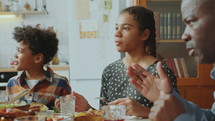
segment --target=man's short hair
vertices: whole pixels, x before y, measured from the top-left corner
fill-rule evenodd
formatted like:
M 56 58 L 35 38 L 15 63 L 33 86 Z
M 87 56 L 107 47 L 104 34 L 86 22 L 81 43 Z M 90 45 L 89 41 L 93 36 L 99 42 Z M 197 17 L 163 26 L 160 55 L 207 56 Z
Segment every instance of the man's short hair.
M 210 14 L 215 15 L 215 0 L 198 0 L 197 4 L 199 5 L 200 9 L 199 10 L 203 12 L 205 14 Z

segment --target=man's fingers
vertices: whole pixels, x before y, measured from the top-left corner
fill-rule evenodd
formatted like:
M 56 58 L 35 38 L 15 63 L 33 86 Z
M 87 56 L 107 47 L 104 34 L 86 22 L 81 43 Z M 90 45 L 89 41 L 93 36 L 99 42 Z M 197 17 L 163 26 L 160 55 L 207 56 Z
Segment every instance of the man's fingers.
M 150 112 L 149 116 L 148 116 L 150 120 L 151 121 L 156 121 L 155 118 L 156 113 L 154 112 Z
M 156 67 L 158 72 L 159 77 L 162 79 L 167 77 L 166 73 L 165 72 L 162 67 L 162 63 L 160 62 L 158 62 Z
M 144 69 L 144 68 L 137 64 L 133 64 L 132 66 L 138 73 L 139 71 L 139 74 L 143 75 L 141 76 L 146 76 L 150 74 L 149 72 Z
M 131 77 L 135 76 L 135 72 L 133 71 L 135 71 L 133 67 L 131 66 L 129 66 L 126 71 L 127 75 L 130 77 Z
M 149 116 L 148 116 L 151 121 L 157 121 L 157 119 L 156 118 L 159 111 L 159 107 L 155 106 L 153 106 L 150 110 Z
M 139 91 L 143 90 L 142 89 L 142 86 L 139 84 L 143 81 L 142 80 L 136 79 L 133 77 L 134 78 L 130 78 L 129 80 L 132 85 Z
M 108 103 L 108 105 L 116 105 L 123 104 L 126 100 L 126 98 L 120 98 L 118 99 Z
M 172 84 L 170 78 L 163 69 L 162 67 L 162 63 L 160 62 L 158 62 L 157 65 L 157 67 L 156 67 L 158 71 L 158 73 L 160 77 L 160 79 L 155 81 L 157 82 L 156 83 L 160 84 L 161 85 L 159 89 L 162 90 L 167 94 L 171 93 L 173 89 Z
M 166 95 L 164 91 L 161 90 L 160 92 L 160 96 L 165 96 Z
M 127 72 L 127 74 L 130 78 L 130 80 L 129 80 L 133 85 L 136 89 L 138 85 L 138 89 L 139 87 L 139 85 L 138 84 L 143 81 L 142 78 L 143 78 L 139 72 L 140 71 L 136 71 L 138 70 L 136 69 L 131 66 L 130 65 L 127 69 L 126 74 Z

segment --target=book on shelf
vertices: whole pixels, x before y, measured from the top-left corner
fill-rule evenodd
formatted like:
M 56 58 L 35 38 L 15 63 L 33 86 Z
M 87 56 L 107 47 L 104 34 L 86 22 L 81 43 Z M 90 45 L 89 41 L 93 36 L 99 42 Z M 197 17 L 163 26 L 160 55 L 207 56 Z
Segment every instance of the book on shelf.
M 172 13 L 171 12 L 167 12 L 167 27 L 166 25 L 167 29 L 167 38 L 165 39 L 172 39 L 172 31 L 173 25 L 172 22 L 173 24 L 172 18 L 173 20 L 172 15 Z
M 180 79 L 182 76 L 180 69 L 179 64 L 176 57 L 175 59 L 174 57 L 174 62 L 177 70 L 178 76 Z
M 168 16 L 168 13 L 166 12 L 164 12 L 164 28 L 163 39 L 167 39 L 168 29 L 167 25 L 168 27 L 168 18 L 167 20 Z
M 182 35 L 185 29 L 185 26 L 183 22 L 181 20 L 181 35 Z M 181 39 L 181 38 L 182 37 L 178 38 Z
M 177 39 L 176 34 L 177 29 L 176 26 L 177 22 L 176 21 L 176 14 L 178 13 L 174 12 L 172 14 L 172 39 Z
M 166 40 L 177 39 L 181 39 L 181 36 L 183 32 L 185 27 L 184 26 L 181 19 L 181 14 L 178 12 L 154 12 L 155 23 L 156 31 L 156 40 Z
M 160 28 L 160 39 L 164 39 L 164 13 L 162 11 L 160 14 L 160 26 L 159 24 Z
M 180 58 L 180 60 L 184 74 L 184 77 L 186 78 L 190 77 L 189 76 L 188 70 L 186 65 L 185 60 L 184 58 Z
M 174 60 L 174 58 L 170 59 L 169 59 L 171 63 L 171 65 L 173 69 L 173 71 L 176 77 L 178 77 L 179 76 L 177 71 L 176 66 Z
M 155 12 L 154 14 L 155 22 L 156 36 L 156 40 L 160 40 L 160 12 Z
M 180 39 L 182 34 L 181 30 L 181 26 L 182 22 L 181 19 L 181 15 L 182 14 L 178 13 L 176 15 L 176 23 L 177 21 L 176 28 L 177 28 L 176 31 L 176 37 L 177 35 L 176 39 Z
M 180 74 L 181 72 L 181 77 L 184 77 L 184 73 L 181 62 L 181 58 L 176 58 L 179 68 Z
M 183 77 L 188 78 L 189 76 L 188 70 L 185 62 L 184 58 L 180 57 L 179 58 L 175 58 L 165 59 L 162 60 L 168 67 L 171 71 L 172 69 L 172 71 L 176 77 L 182 78 Z
M 163 59 L 162 61 L 166 64 L 169 69 L 173 72 L 176 77 L 178 77 L 178 74 L 175 66 L 174 61 L 173 59 Z

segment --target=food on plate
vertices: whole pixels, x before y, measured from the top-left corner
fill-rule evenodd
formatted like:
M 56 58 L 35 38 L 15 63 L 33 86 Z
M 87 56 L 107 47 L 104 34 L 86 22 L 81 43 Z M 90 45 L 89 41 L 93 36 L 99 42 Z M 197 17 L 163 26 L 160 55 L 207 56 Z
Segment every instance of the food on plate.
M 63 117 L 51 116 L 47 116 L 45 120 L 46 121 L 60 121 L 66 119 Z
M 12 118 L 12 119 L 18 117 L 22 116 L 26 116 L 29 115 L 28 112 L 26 112 L 22 110 L 15 108 L 4 108 L 0 109 L 0 115 L 1 117 Z
M 44 112 L 38 112 L 36 116 L 45 116 L 45 121 L 55 121 L 68 120 L 68 121 L 72 120 L 72 117 L 67 115 L 64 115 L 60 113 L 53 113 L 53 111 L 52 110 L 48 110 Z
M 80 112 L 75 115 L 75 117 L 77 117 L 89 115 L 102 115 L 102 114 L 101 110 L 97 110 L 89 109 L 88 111 L 84 112 Z
M 57 107 L 53 107 L 54 113 L 60 113 L 60 111 Z
M 24 104 L 0 104 L 0 109 L 7 107 L 17 107 L 26 105 L 27 104 L 22 105 Z
M 27 102 L 22 101 L 21 102 L 14 104 L 0 104 L 0 109 L 8 107 L 13 108 L 17 108 L 25 111 L 29 110 L 30 104 L 25 103 Z
M 78 117 L 87 115 L 87 113 L 85 112 L 80 112 L 74 115 L 76 116 L 74 117 Z
M 38 112 L 41 111 L 45 111 L 49 108 L 43 104 L 34 103 L 30 104 L 28 104 L 24 103 L 26 104 L 21 103 L 23 104 L 1 104 L 0 107 L 0 116 L 2 121 L 8 118 L 12 119 L 18 117 L 31 115 L 35 115 L 35 112 L 38 111 Z
M 0 121 L 12 121 L 14 120 L 10 118 L 0 117 Z
M 75 121 L 104 121 L 104 118 L 100 115 L 86 115 L 84 116 L 75 117 L 74 120 Z
M 37 103 L 33 102 L 30 104 L 30 109 L 35 109 L 37 111 L 47 111 L 48 109 L 49 108 L 45 105 L 41 103 Z
M 24 111 L 28 111 L 30 107 L 30 104 L 26 104 L 26 105 L 15 106 L 12 108 L 16 108 Z
M 100 110 L 96 110 L 90 109 L 85 113 L 92 115 L 102 115 L 102 111 Z
M 30 107 L 28 111 L 29 114 L 33 115 L 37 112 L 44 112 L 48 110 L 48 107 L 45 105 L 41 103 L 36 103 L 34 102 L 30 104 Z
M 88 111 L 84 112 L 80 112 L 75 115 L 74 121 L 104 121 L 104 117 L 103 119 L 101 110 L 97 110 L 89 109 Z

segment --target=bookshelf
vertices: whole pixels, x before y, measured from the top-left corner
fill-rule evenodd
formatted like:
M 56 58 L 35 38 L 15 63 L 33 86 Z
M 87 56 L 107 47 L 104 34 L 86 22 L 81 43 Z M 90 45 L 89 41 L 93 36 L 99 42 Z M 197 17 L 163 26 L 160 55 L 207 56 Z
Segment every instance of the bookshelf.
M 213 97 L 213 93 L 215 89 L 215 81 L 210 78 L 210 72 L 213 67 L 213 65 L 201 64 L 197 64 L 193 57 L 189 56 L 187 51 L 186 50 L 186 43 L 182 40 L 179 38 L 167 38 L 169 37 L 165 38 L 160 37 L 158 38 L 157 39 L 157 51 L 161 57 L 166 58 L 164 59 L 180 58 L 184 58 L 189 73 L 189 77 L 185 78 L 186 77 L 177 78 L 178 82 L 178 88 L 181 96 L 186 99 L 191 101 L 203 108 L 211 108 L 212 105 L 214 101 Z M 181 0 L 132 0 L 133 5 L 142 6 L 143 6 L 152 10 L 156 13 L 157 12 L 161 15 L 161 13 L 176 13 L 180 14 L 180 9 Z M 181 15 L 180 15 L 180 19 L 179 19 L 181 23 L 180 28 L 180 36 L 181 36 L 183 32 L 184 26 L 182 22 Z M 169 24 L 167 21 L 167 30 L 169 27 L 176 26 L 170 22 Z M 160 21 L 161 23 L 161 17 L 158 20 L 155 15 L 155 19 Z M 159 24 L 159 30 L 160 28 L 160 22 Z M 155 30 L 158 30 L 157 26 Z M 173 31 L 175 30 L 171 29 L 169 30 Z M 175 20 L 177 19 L 173 19 L 173 21 Z M 161 34 L 161 32 L 158 33 Z M 157 25 L 157 20 L 156 23 Z

